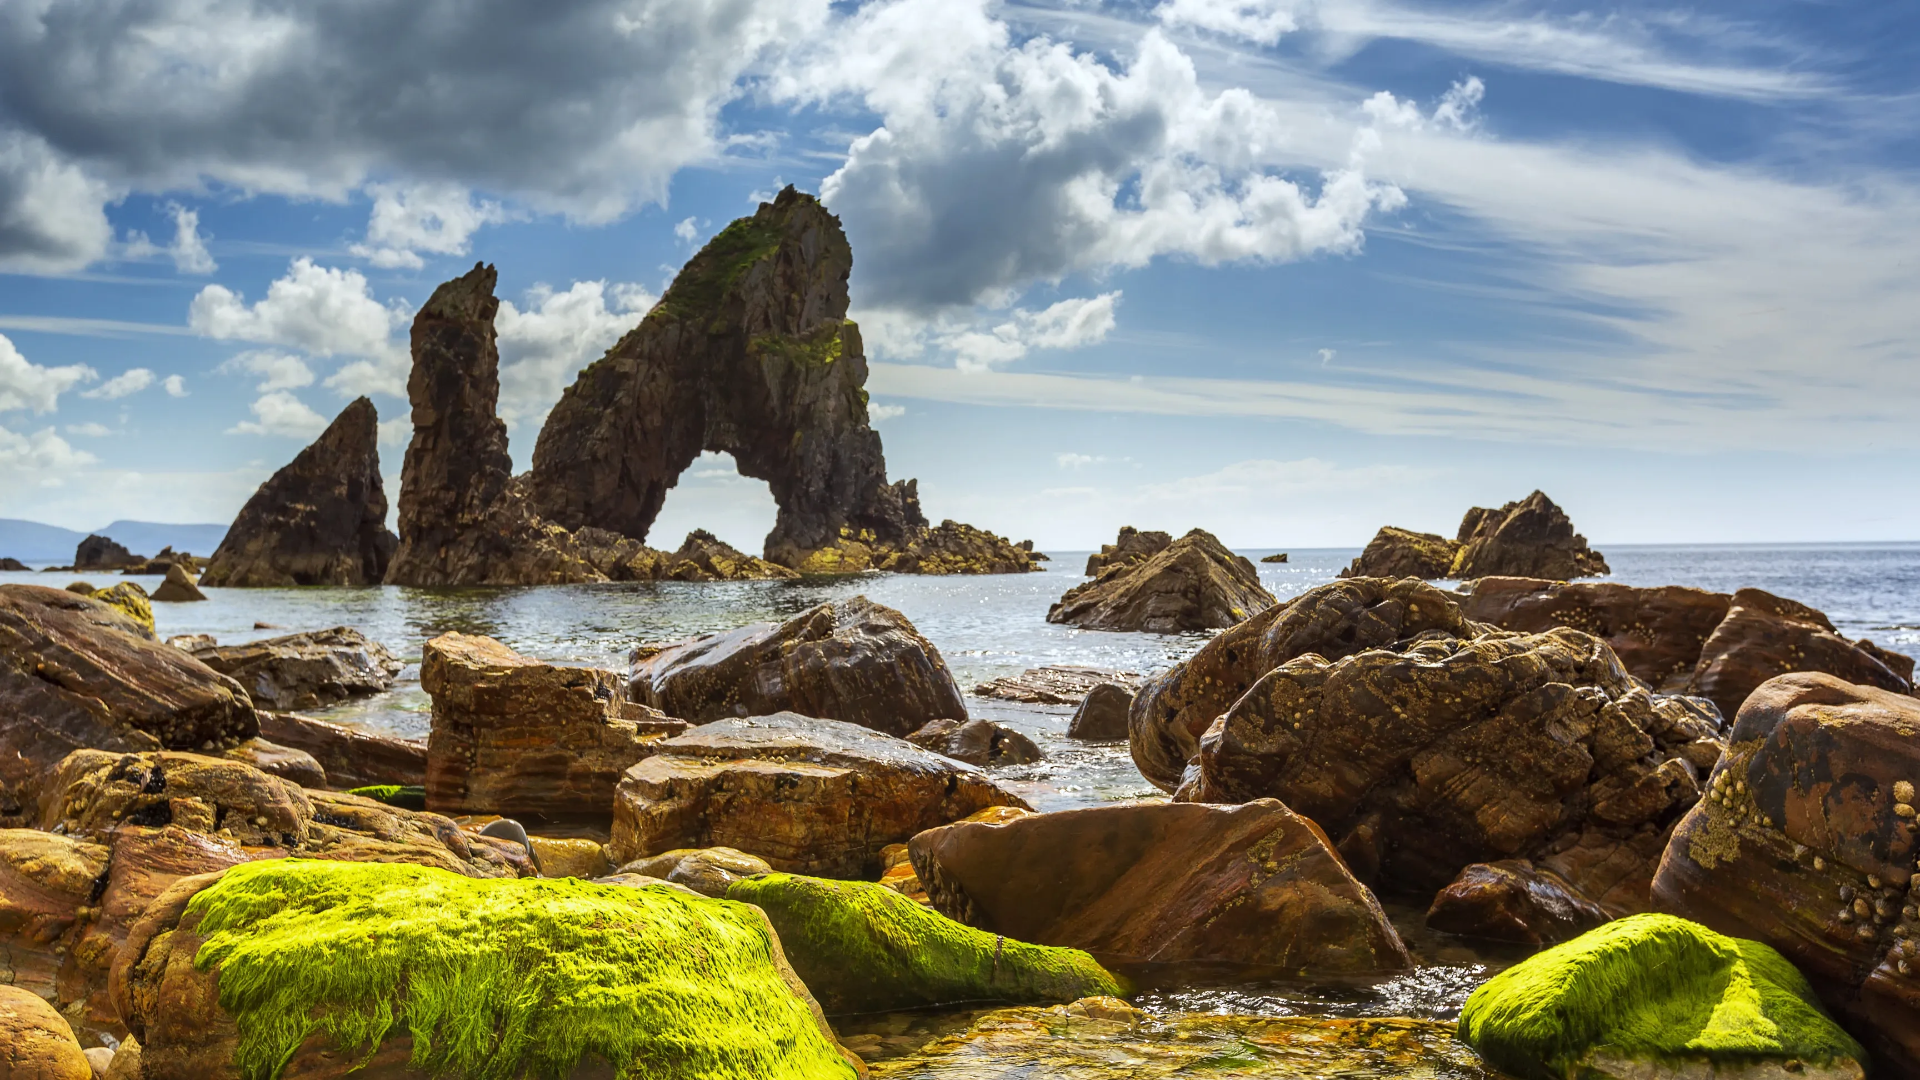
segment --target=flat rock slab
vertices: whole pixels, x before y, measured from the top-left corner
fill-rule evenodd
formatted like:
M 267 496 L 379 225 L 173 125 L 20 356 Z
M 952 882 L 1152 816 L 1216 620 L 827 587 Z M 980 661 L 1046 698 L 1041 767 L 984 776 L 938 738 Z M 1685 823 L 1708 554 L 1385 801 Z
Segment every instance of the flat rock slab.
M 975 686 L 971 692 L 976 696 L 1033 704 L 1074 706 L 1079 704 L 1094 687 L 1103 683 L 1114 683 L 1130 689 L 1137 687 L 1142 678 L 1138 673 L 1076 665 L 1048 665 L 1029 669 L 1016 676 L 1004 676 Z
M 389 690 L 403 666 L 385 647 L 352 628 L 338 627 L 288 635 L 233 646 L 201 645 L 190 649 L 195 658 L 239 682 L 259 707 L 283 710 L 312 709 Z
M 1272 799 L 1235 806 L 1151 803 L 1106 806 L 1019 817 L 1001 824 L 963 822 L 921 833 L 908 844 L 914 867 L 936 910 L 981 929 L 1022 941 L 1080 948 L 1104 957 L 1156 962 L 1228 962 L 1310 976 L 1389 972 L 1411 967 L 1410 957 L 1374 896 L 1352 876 L 1316 825 Z

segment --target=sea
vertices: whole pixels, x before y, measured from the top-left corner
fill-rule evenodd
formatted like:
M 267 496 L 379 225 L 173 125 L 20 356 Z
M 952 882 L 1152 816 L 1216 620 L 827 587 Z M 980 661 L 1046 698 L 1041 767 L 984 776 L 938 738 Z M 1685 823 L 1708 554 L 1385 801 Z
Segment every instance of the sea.
M 875 574 L 778 582 L 620 583 L 520 588 L 419 589 L 407 588 L 207 589 L 208 602 L 154 604 L 159 635 L 210 634 L 224 645 L 333 626 L 355 627 L 385 645 L 408 665 L 393 691 L 312 715 L 400 737 L 425 738 L 431 706 L 417 681 L 422 643 L 448 630 L 491 636 L 524 654 L 551 662 L 625 670 L 632 648 L 792 616 L 825 601 L 861 595 L 901 611 L 938 647 L 963 689 L 1044 664 L 1078 664 L 1146 674 L 1166 669 L 1201 647 L 1205 634 L 1162 635 L 1078 630 L 1045 622 L 1046 609 L 1068 588 L 1083 581 L 1087 552 L 1061 551 L 1040 572 L 1022 575 L 933 577 Z M 1807 545 L 1604 546 L 1614 581 L 1635 585 L 1686 585 L 1727 592 L 1753 586 L 1825 611 L 1840 633 L 1920 658 L 1920 542 Z M 1422 934 L 1417 910 L 1391 910 L 1421 964 L 1416 973 L 1384 983 L 1355 986 L 1268 984 L 1150 990 L 1139 1000 L 1149 1011 L 1452 1017 L 1472 987 L 1516 957 Z M 1068 708 L 1023 705 L 969 696 L 970 711 L 1020 729 L 1039 743 L 1046 757 L 1037 764 L 994 770 L 999 781 L 1042 811 L 1165 796 L 1138 775 L 1123 743 L 1091 744 L 1066 739 Z M 1358 549 L 1291 550 L 1288 563 L 1259 563 L 1271 550 L 1240 551 L 1257 564 L 1263 584 L 1283 600 L 1334 579 Z M 84 574 L 0 572 L 0 581 L 64 586 Z M 114 575 L 92 575 L 92 585 L 111 585 Z

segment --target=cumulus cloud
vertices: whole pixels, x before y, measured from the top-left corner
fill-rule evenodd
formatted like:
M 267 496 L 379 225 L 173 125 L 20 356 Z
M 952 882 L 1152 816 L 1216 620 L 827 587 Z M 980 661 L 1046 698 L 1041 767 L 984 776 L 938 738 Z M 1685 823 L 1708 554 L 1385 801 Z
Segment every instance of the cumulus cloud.
M 697 236 L 695 217 L 688 217 L 677 223 L 674 228 L 674 234 L 682 244 L 692 244 Z
M 63 484 L 71 472 L 98 461 L 94 454 L 74 448 L 49 427 L 30 434 L 20 434 L 0 426 L 0 491 L 10 495 L 27 489 L 57 487 Z
M 266 392 L 299 388 L 311 385 L 315 380 L 315 374 L 302 358 L 271 350 L 255 350 L 238 354 L 221 364 L 218 370 L 224 373 L 244 373 L 260 376 L 261 380 L 255 387 L 257 391 Z
M 105 256 L 114 237 L 104 207 L 119 194 L 113 186 L 90 176 L 38 136 L 9 126 L 0 118 L 0 270 L 15 272 L 60 273 L 80 269 Z M 0 84 L 6 80 L 4 61 L 0 61 Z M 0 91 L 0 110 L 5 110 L 7 95 Z M 9 21 L 9 12 L 0 11 L 0 24 Z
M 327 424 L 327 420 L 287 391 L 274 391 L 262 395 L 250 405 L 254 420 L 240 422 L 228 430 L 228 434 L 247 434 L 290 437 L 310 439 L 322 432 Z
M 1116 325 L 1114 311 L 1122 293 L 1115 291 L 1089 297 L 1064 299 L 1036 312 L 1022 307 L 1000 312 L 954 312 L 928 319 L 885 309 L 863 314 L 863 336 L 875 356 L 910 357 L 923 355 L 930 350 L 952 357 L 961 371 L 986 371 L 1022 358 L 1034 349 L 1075 349 L 1103 341 Z
M 286 275 L 271 282 L 266 296 L 249 306 L 241 295 L 221 285 L 208 285 L 192 300 L 188 323 L 195 332 L 216 339 L 245 341 L 296 348 L 317 355 L 379 355 L 391 350 L 390 333 L 408 317 L 404 305 L 387 306 L 372 297 L 367 279 L 357 271 L 323 267 L 304 256 L 294 259 Z
M 500 416 L 511 426 L 539 425 L 580 368 L 603 355 L 657 300 L 656 296 L 640 285 L 585 281 L 560 292 L 541 284 L 527 292 L 525 309 L 503 299 L 496 321 L 501 362 Z
M 97 372 L 85 365 L 71 365 L 51 368 L 29 362 L 5 335 L 0 335 L 0 412 L 25 409 L 38 413 L 54 411 L 59 395 L 79 383 L 97 378 Z
M 170 397 L 181 398 L 188 396 L 188 392 L 185 387 L 185 381 L 182 376 L 176 374 L 165 377 L 162 381 L 163 388 Z
M 1172 27 L 1187 27 L 1221 34 L 1265 45 L 1275 44 L 1283 35 L 1299 28 L 1293 3 L 1270 0 L 1169 0 L 1154 10 L 1162 24 Z
M 906 414 L 906 410 L 904 406 L 880 403 L 874 403 L 869 406 L 868 413 L 869 422 L 876 424 L 896 419 Z
M 509 215 L 498 202 L 476 201 L 471 192 L 458 184 L 443 183 L 403 184 L 370 184 L 367 189 L 374 199 L 365 243 L 352 245 L 350 250 L 378 267 L 420 269 L 425 265 L 420 252 L 441 255 L 463 255 L 468 253 L 471 235 L 483 226 L 508 220 Z
M 1415 102 L 1399 100 L 1389 91 L 1379 91 L 1362 103 L 1362 110 L 1377 127 L 1415 131 L 1420 131 L 1429 127 L 1455 132 L 1472 132 L 1480 126 L 1478 109 L 1486 93 L 1485 83 L 1476 76 L 1469 76 L 1452 84 L 1429 113 L 1423 113 Z
M 154 372 L 145 368 L 133 368 L 109 379 L 100 386 L 82 392 L 81 396 L 86 398 L 112 400 L 123 398 L 144 390 L 155 382 L 156 377 Z

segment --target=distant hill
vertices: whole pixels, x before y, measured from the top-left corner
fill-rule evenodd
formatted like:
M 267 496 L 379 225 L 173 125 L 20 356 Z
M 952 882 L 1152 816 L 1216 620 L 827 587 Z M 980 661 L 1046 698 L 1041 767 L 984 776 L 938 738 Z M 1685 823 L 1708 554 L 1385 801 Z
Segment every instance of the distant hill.
M 211 555 L 228 529 L 225 524 L 177 524 L 119 520 L 92 531 L 115 540 L 136 554 L 150 557 L 167 546 L 203 557 Z M 0 519 L 0 557 L 12 557 L 31 564 L 65 564 L 71 562 L 77 546 L 89 533 L 17 519 Z

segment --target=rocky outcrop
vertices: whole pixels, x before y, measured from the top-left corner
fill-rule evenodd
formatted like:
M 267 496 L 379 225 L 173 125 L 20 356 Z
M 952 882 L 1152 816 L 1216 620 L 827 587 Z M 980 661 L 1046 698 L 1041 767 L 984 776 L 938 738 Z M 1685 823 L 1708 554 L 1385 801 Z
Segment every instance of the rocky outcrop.
M 146 638 L 143 629 L 110 606 L 69 592 L 28 585 L 0 585 L 0 718 L 0 825 L 20 824 L 35 815 L 45 776 L 71 752 L 86 748 L 130 752 L 167 748 L 224 749 L 259 734 L 253 707 L 241 687 L 182 651 Z
M 208 600 L 206 596 L 199 588 L 193 577 L 179 563 L 169 566 L 164 580 L 151 596 L 152 600 L 158 602 L 195 602 Z
M 1047 621 L 1091 629 L 1169 633 L 1230 627 L 1275 604 L 1275 598 L 1260 585 L 1257 571 L 1251 562 L 1230 552 L 1211 534 L 1196 528 L 1156 554 L 1137 560 L 1111 564 L 1094 580 L 1071 588 L 1048 612 Z
M 110 587 L 89 592 L 81 591 L 79 595 L 87 595 L 120 611 L 140 626 L 142 636 L 157 639 L 151 599 L 137 582 L 120 582 Z
M 559 667 L 524 657 L 491 638 L 449 633 L 427 642 L 421 665 L 421 686 L 433 699 L 431 734 L 428 741 L 426 787 L 428 809 L 449 814 L 500 814 L 540 824 L 605 828 L 613 809 L 614 790 L 627 768 L 657 750 L 665 737 L 685 731 L 687 724 L 625 699 L 620 676 L 600 669 Z
M 1608 921 L 1611 916 L 1552 871 L 1539 868 L 1526 860 L 1503 860 L 1495 863 L 1470 865 L 1436 895 L 1425 917 L 1428 929 L 1469 937 L 1537 946 L 1569 940 Z
M 389 690 L 403 665 L 383 646 L 350 627 L 337 627 L 326 630 L 299 633 L 231 646 L 204 645 L 189 649 L 197 660 L 239 682 L 259 707 L 281 710 L 313 709 Z
M 1085 576 L 1097 577 L 1109 567 L 1144 561 L 1169 547 L 1173 541 L 1170 534 L 1160 531 L 1142 531 L 1130 526 L 1122 526 L 1115 543 L 1103 545 L 1099 551 L 1089 556 L 1085 569 Z
M 1916 917 L 1916 859 L 1920 859 L 1920 700 L 1815 672 L 1772 678 L 1747 697 L 1730 732 L 1729 750 L 1707 785 L 1707 795 L 1675 830 L 1654 884 L 1654 905 L 1726 933 L 1763 942 L 1779 950 L 1810 978 L 1825 1002 L 1893 1075 L 1920 1075 L 1920 917 Z
M 1094 686 L 1080 703 L 1070 720 L 1067 735 L 1072 738 L 1094 741 L 1117 741 L 1127 739 L 1129 718 L 1135 695 L 1132 689 L 1118 683 L 1104 682 Z
M 1401 577 L 1474 579 L 1492 576 L 1530 577 L 1562 581 L 1610 573 L 1603 557 L 1590 549 L 1562 509 L 1537 490 L 1524 499 L 1496 509 L 1474 507 L 1465 514 L 1456 539 L 1384 526 L 1357 559 L 1339 575 L 1343 577 Z
M 1628 671 L 1659 691 L 1684 692 L 1700 658 L 1702 647 L 1727 614 L 1732 600 L 1727 594 L 1677 586 L 1646 588 L 1606 582 L 1563 582 L 1531 578 L 1494 576 L 1480 579 L 1459 603 L 1467 618 L 1515 631 L 1537 633 L 1564 625 L 1605 639 Z M 1729 717 L 1734 710 L 1722 708 Z
M 1384 526 L 1349 566 L 1338 572 L 1341 578 L 1414 578 L 1433 580 L 1449 577 L 1459 545 L 1443 536 Z
M 799 577 L 798 572 L 760 558 L 746 555 L 704 530 L 695 530 L 688 534 L 678 550 L 665 557 L 660 577 L 671 580 L 692 581 L 772 580 Z
M 858 327 L 846 319 L 852 253 L 838 221 L 814 198 L 788 188 L 750 217 L 734 221 L 692 258 L 640 325 L 582 373 L 551 412 L 534 452 L 529 488 L 537 514 L 568 528 L 598 527 L 644 542 L 671 486 L 703 450 L 730 453 L 744 475 L 767 481 L 780 512 L 763 551 L 767 559 L 809 573 L 879 569 L 930 573 L 1023 571 L 1033 568 L 1032 552 L 964 525 L 929 529 L 912 480 L 888 483 L 880 439 L 868 423 L 865 358 Z
M 1018 817 L 1001 824 L 959 823 L 921 833 L 908 843 L 913 865 L 935 909 L 964 923 L 1017 940 L 1079 948 L 1100 955 L 1140 961 L 1216 961 L 1318 976 L 1399 971 L 1412 966 L 1407 951 L 1371 893 L 1356 881 L 1315 824 L 1271 799 L 1231 807 L 1176 803 L 1113 805 Z
M 1016 676 L 1001 677 L 975 686 L 971 692 L 977 696 L 1033 704 L 1076 706 L 1097 686 L 1103 683 L 1114 683 L 1130 690 L 1139 685 L 1142 676 L 1132 672 L 1077 665 L 1049 665 L 1027 670 Z
M 1025 806 L 978 769 L 852 724 L 785 713 L 705 724 L 659 743 L 654 754 L 627 771 L 616 790 L 611 851 L 616 865 L 679 848 L 731 847 L 763 858 L 777 870 L 833 877 L 877 877 L 880 850 L 929 828 L 955 821 L 990 806 Z
M 102 535 L 90 534 L 77 547 L 72 570 L 81 571 L 100 569 L 118 569 L 146 562 L 145 558 L 134 554 L 125 547 Z
M 150 559 L 123 568 L 121 574 L 130 576 L 153 575 L 164 575 L 176 564 L 181 565 L 188 573 L 197 574 L 204 570 L 207 560 L 199 559 L 189 553 L 177 553 L 168 545 Z
M 425 786 L 427 752 L 424 744 L 385 736 L 346 726 L 292 714 L 262 711 L 258 714 L 260 736 L 280 745 L 305 751 L 323 767 L 331 785 L 343 790 L 374 785 Z
M 31 569 L 28 565 L 12 557 L 0 557 L 0 571 L 7 572 L 25 572 Z
M 10 984 L 49 1000 L 59 1000 L 61 971 L 95 887 L 107 870 L 109 851 L 107 846 L 36 829 L 0 829 L 0 956 L 5 956 L 5 973 Z
M 1698 769 L 1719 755 L 1718 714 L 1686 698 L 1653 697 L 1624 671 L 1605 642 L 1579 631 L 1559 628 L 1537 636 L 1495 631 L 1468 638 L 1431 634 L 1396 651 L 1373 649 L 1333 660 L 1311 653 L 1291 659 L 1261 677 L 1207 729 L 1179 798 L 1210 803 L 1274 797 L 1325 827 L 1357 874 L 1392 895 L 1430 896 L 1470 863 L 1527 857 L 1554 871 L 1595 902 L 1617 913 L 1643 911 L 1665 834 L 1699 797 Z
M 856 724 L 901 737 L 936 719 L 967 719 L 963 698 L 938 650 L 899 612 L 858 596 L 818 605 L 781 624 L 759 623 L 681 643 L 637 658 L 632 665 L 628 696 L 669 715 L 700 723 L 732 716 L 757 716 L 786 711 Z
M 271 587 L 325 585 L 376 585 L 382 582 L 399 540 L 386 526 L 388 507 L 378 456 L 378 416 L 370 400 L 362 396 L 349 404 L 317 439 L 258 488 L 239 513 L 213 555 L 202 580 L 208 587 Z
M 1042 755 L 1038 746 L 1024 734 L 996 722 L 984 719 L 966 720 L 936 719 L 904 737 L 907 741 L 928 750 L 980 767 L 999 767 L 1028 764 L 1041 760 Z
M 1825 615 L 1809 607 L 1756 589 L 1742 589 L 1733 594 L 1730 611 L 1704 643 L 1687 691 L 1713 700 L 1727 716 L 1733 716 L 1753 690 L 1774 676 L 1797 671 L 1824 672 L 1845 681 L 1901 693 L 1911 693 L 1911 658 L 1893 656 L 1868 642 L 1856 643 L 1838 635 Z M 1894 670 L 1890 663 L 1904 668 L 1904 675 Z
M 0 1076 L 10 1080 L 93 1080 L 94 1074 L 87 1058 L 67 1021 L 40 997 L 16 986 L 0 985 Z

